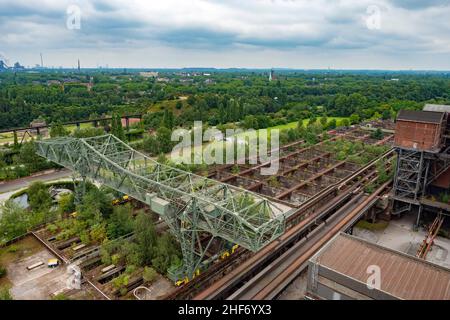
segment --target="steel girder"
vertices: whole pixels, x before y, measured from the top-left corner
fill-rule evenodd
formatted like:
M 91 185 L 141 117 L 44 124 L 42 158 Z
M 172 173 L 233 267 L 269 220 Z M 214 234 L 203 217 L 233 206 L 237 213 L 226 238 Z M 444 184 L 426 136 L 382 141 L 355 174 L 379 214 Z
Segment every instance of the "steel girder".
M 290 214 L 293 209 L 243 189 L 200 176 L 169 166 L 157 162 L 132 148 L 113 135 L 104 135 L 90 138 L 59 137 L 54 139 L 36 141 L 37 154 L 74 171 L 82 177 L 92 179 L 130 196 L 151 206 L 152 210 L 160 214 L 180 243 L 183 255 L 182 275 L 191 278 L 200 267 L 211 240 L 206 247 L 202 248 L 201 234 L 209 233 L 212 239 L 217 237 L 239 245 L 253 251 L 257 251 L 281 235 L 285 228 L 285 215 Z

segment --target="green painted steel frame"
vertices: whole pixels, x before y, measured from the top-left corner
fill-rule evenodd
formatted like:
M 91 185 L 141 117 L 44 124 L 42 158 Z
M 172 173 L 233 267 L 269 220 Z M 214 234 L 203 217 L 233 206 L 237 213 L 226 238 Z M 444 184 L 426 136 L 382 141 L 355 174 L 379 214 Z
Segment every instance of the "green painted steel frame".
M 60 137 L 53 139 L 36 141 L 37 154 L 74 171 L 84 178 L 89 178 L 129 195 L 138 200 L 150 205 L 154 196 L 169 202 L 168 210 L 160 214 L 180 243 L 183 255 L 183 265 L 181 275 L 191 278 L 201 265 L 212 239 L 220 238 L 239 245 L 253 251 L 257 251 L 281 235 L 285 229 L 285 216 L 291 213 L 292 209 L 246 190 L 187 172 L 167 165 L 161 164 L 132 148 L 113 135 L 105 135 L 89 138 Z M 202 234 L 206 232 L 212 236 L 206 247 L 202 248 Z

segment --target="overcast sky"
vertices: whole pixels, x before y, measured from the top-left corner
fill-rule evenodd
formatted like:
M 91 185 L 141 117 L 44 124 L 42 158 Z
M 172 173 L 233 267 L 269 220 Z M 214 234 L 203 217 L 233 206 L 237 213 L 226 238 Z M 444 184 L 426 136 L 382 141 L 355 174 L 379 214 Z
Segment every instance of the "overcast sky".
M 283 67 L 293 68 L 374 69 L 419 69 L 450 70 L 450 0 L 227 0 L 129 0 L 125 1 L 109 0 L 0 0 L 0 56 L 5 56 L 10 64 L 18 61 L 27 67 L 40 63 L 39 53 L 43 54 L 45 66 L 74 67 L 79 57 L 82 67 L 108 66 L 113 67 L 237 67 L 260 68 Z

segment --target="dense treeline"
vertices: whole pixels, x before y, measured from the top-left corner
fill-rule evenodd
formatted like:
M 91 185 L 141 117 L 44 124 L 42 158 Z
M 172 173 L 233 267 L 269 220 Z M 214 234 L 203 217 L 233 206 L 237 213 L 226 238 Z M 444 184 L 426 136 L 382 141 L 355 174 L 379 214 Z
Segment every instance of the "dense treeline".
M 199 73 L 196 77 L 191 74 L 160 73 L 159 79 L 142 77 L 137 73 L 94 72 L 90 74 L 49 73 L 0 73 L 0 129 L 28 125 L 34 118 L 43 117 L 50 123 L 57 121 L 62 122 L 96 117 L 102 114 L 144 112 L 151 108 L 152 112 L 146 119 L 146 124 L 155 129 L 159 127 L 167 109 L 176 114 L 171 125 L 177 126 L 200 119 L 214 125 L 240 121 L 249 115 L 263 115 L 278 121 L 295 121 L 301 118 L 324 115 L 331 116 L 349 116 L 355 113 L 362 119 L 370 118 L 377 114 L 388 113 L 393 114 L 401 108 L 420 108 L 425 102 L 450 103 L 450 79 L 446 73 L 425 74 L 407 73 L 392 74 L 382 73 L 311 73 L 289 72 L 277 74 L 277 80 L 269 82 L 265 74 L 253 72 L 218 72 L 206 76 Z

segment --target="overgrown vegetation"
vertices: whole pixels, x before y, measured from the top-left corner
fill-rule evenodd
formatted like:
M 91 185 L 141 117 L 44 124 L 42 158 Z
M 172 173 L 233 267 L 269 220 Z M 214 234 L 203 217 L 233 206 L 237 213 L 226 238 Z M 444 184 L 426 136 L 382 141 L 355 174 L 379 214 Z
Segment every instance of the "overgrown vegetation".
M 369 222 L 365 220 L 360 220 L 355 226 L 359 228 L 365 229 L 373 231 L 383 230 L 388 226 L 389 222 L 385 221 L 381 221 L 373 223 Z
M 27 176 L 33 173 L 52 168 L 57 168 L 58 165 L 47 161 L 43 158 L 37 155 L 34 143 L 32 142 L 27 142 L 22 144 L 22 146 L 19 145 L 0 150 L 0 181 L 15 179 Z
M 199 119 L 212 125 L 243 121 L 255 129 L 295 121 L 300 118 L 331 116 L 357 117 L 361 120 L 375 117 L 390 118 L 401 108 L 420 108 L 424 102 L 448 103 L 448 78 L 443 74 L 426 75 L 414 73 L 341 72 L 329 72 L 313 71 L 307 72 L 279 71 L 279 80 L 268 82 L 266 73 L 250 71 L 228 72 L 216 71 L 206 76 L 200 72 L 194 76 L 172 71 L 161 71 L 159 77 L 168 80 L 161 83 L 155 79 L 142 77 L 136 72 L 109 71 L 104 70 L 80 74 L 55 72 L 31 73 L 1 73 L 2 88 L 0 92 L 0 128 L 26 126 L 33 120 L 40 117 L 51 123 L 98 118 L 104 114 L 145 112 L 149 106 L 152 113 L 144 119 L 147 126 L 156 129 L 163 123 L 167 129 Z M 90 77 L 94 78 L 91 91 L 87 87 Z M 401 81 L 389 82 L 389 78 L 399 78 Z
M 6 201 L 0 208 L 1 213 L 0 218 L 0 243 L 3 243 L 22 235 L 31 229 L 38 225 L 49 222 L 55 219 L 57 215 L 57 211 L 52 209 L 52 200 L 48 191 L 48 186 L 47 186 L 40 182 L 34 182 L 28 189 L 30 207 L 27 210 L 21 207 L 11 199 Z
M 29 192 L 34 192 L 36 197 L 30 197 L 30 210 L 23 209 L 10 199 L 2 207 L 3 213 L 0 219 L 0 233 L 3 237 L 2 241 L 7 241 L 23 234 L 29 229 L 44 222 L 52 222 L 47 224 L 46 230 L 58 240 L 67 240 L 74 237 L 79 237 L 82 243 L 89 245 L 101 245 L 101 257 L 104 264 L 127 265 L 127 273 L 116 281 L 119 289 L 123 289 L 127 280 L 127 276 L 133 275 L 136 270 L 144 270 L 149 281 L 153 280 L 152 272 L 158 271 L 163 274 L 171 267 L 181 265 L 181 254 L 179 245 L 169 233 L 157 234 L 152 217 L 143 211 L 136 211 L 130 203 L 118 206 L 113 206 L 112 201 L 116 193 L 106 188 L 98 188 L 93 185 L 88 184 L 86 193 L 79 204 L 75 205 L 73 195 L 66 195 L 61 197 L 55 208 L 52 208 L 52 201 L 48 192 L 48 187 L 41 183 L 35 183 L 30 187 Z M 77 215 L 68 215 L 75 211 Z
M 0 300 L 13 300 L 13 298 L 10 292 L 10 291 L 9 287 L 5 286 L 0 286 Z
M 5 267 L 1 265 L 0 266 L 0 278 L 5 277 L 7 275 L 7 271 Z

